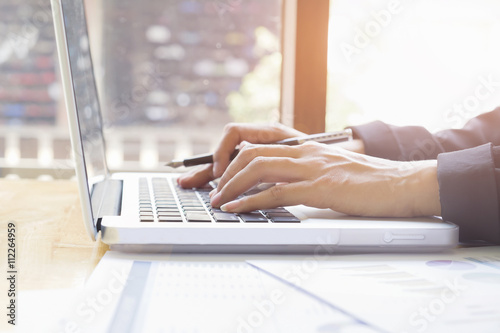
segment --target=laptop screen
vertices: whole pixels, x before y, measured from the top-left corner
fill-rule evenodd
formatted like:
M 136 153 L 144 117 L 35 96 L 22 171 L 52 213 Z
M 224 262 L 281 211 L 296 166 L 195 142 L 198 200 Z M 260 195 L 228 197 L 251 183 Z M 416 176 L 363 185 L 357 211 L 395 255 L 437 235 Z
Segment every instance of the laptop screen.
M 70 66 L 77 112 L 77 116 L 83 151 L 83 157 L 89 189 L 91 192 L 93 184 L 106 178 L 107 172 L 103 134 L 103 123 L 101 115 L 91 56 L 86 20 L 85 12 L 82 0 L 61 0 L 63 14 Z M 93 206 L 93 216 L 95 221 L 97 210 Z

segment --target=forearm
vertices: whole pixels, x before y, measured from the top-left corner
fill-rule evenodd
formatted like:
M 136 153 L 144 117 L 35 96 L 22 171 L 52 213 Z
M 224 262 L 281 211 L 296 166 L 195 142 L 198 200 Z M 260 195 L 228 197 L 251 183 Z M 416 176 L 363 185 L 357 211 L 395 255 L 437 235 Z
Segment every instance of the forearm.
M 400 180 L 394 184 L 395 192 L 395 196 L 391 201 L 399 206 L 390 211 L 389 208 L 386 212 L 392 216 L 416 216 L 441 215 L 441 207 L 439 193 L 439 187 L 437 173 L 437 160 L 426 160 L 424 161 L 402 162 L 401 167 L 399 172 Z M 365 150 L 364 142 L 358 137 L 353 140 L 341 143 L 337 145 L 352 152 L 364 154 Z
M 364 143 L 361 139 L 357 138 L 355 138 L 352 140 L 346 141 L 336 144 L 337 146 L 350 151 L 362 154 L 366 153 L 365 152 Z

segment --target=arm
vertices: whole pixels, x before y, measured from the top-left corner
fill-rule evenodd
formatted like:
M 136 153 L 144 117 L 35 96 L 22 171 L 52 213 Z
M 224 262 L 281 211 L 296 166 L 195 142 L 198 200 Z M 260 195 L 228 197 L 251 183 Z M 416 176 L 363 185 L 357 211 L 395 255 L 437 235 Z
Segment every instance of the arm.
M 500 244 L 500 146 L 500 107 L 491 112 L 483 114 L 469 121 L 462 129 L 444 130 L 433 135 L 421 127 L 398 127 L 376 122 L 352 128 L 355 135 L 363 140 L 366 154 L 382 157 L 394 160 L 410 160 L 437 159 L 440 204 L 443 218 L 460 226 L 460 237 L 461 241 L 478 240 L 484 240 Z

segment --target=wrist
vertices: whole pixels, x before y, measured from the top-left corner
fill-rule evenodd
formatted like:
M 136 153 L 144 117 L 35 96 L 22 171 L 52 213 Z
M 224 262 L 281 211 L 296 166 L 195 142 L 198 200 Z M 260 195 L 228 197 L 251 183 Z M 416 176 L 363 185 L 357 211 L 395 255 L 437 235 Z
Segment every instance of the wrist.
M 407 192 L 410 196 L 410 200 L 413 200 L 412 204 L 413 208 L 412 207 L 413 215 L 416 216 L 441 215 L 441 209 L 439 193 L 439 186 L 437 176 L 437 160 L 427 160 L 425 161 L 408 162 L 414 164 L 415 170 L 413 174 L 412 180 L 410 183 L 412 188 Z
M 345 141 L 335 144 L 337 146 L 350 151 L 362 154 L 364 154 L 364 144 L 362 140 L 360 139 L 352 139 L 354 140 Z

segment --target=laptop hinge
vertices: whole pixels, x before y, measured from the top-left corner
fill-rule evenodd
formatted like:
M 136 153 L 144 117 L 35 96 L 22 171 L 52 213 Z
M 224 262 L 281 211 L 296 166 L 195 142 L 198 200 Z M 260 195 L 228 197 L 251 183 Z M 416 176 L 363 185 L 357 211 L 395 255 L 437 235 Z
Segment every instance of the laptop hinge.
M 92 208 L 97 214 L 94 215 L 97 217 L 97 224 L 99 224 L 100 220 L 103 216 L 118 216 L 121 214 L 122 200 L 122 195 L 123 181 L 114 179 L 108 179 L 101 182 L 94 184 L 92 192 Z

